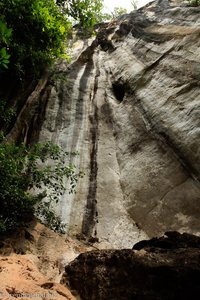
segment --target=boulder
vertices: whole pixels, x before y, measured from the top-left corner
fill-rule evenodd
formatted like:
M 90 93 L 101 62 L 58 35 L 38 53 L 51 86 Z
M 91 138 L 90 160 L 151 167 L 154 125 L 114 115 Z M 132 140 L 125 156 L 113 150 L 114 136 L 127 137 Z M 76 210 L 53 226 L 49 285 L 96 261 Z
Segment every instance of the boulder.
M 200 238 L 186 233 L 182 234 L 175 232 L 168 232 L 166 235 L 160 238 L 147 241 L 141 241 L 132 248 L 137 250 L 126 249 L 120 250 L 109 250 L 93 251 L 81 254 L 65 268 L 65 273 L 61 282 L 69 282 L 71 288 L 77 291 L 83 300 L 174 300 L 184 300 L 197 299 L 200 292 Z

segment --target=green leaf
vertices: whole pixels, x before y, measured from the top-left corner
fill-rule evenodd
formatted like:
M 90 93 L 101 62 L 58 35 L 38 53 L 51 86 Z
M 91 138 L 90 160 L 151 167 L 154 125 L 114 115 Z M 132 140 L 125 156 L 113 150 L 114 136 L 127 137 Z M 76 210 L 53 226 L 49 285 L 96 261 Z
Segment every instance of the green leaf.
M 24 218 L 29 214 L 35 213 L 37 217 L 42 219 L 45 224 L 54 230 L 59 231 L 64 231 L 64 225 L 59 217 L 54 212 L 51 207 L 52 202 L 59 202 L 59 196 L 62 195 L 65 188 L 63 185 L 63 180 L 65 176 L 65 168 L 59 160 L 55 163 L 53 158 L 50 165 L 48 165 L 41 163 L 41 158 L 43 154 L 42 150 L 45 149 L 45 154 L 47 158 L 51 155 L 52 151 L 56 151 L 57 155 L 60 156 L 65 155 L 64 151 L 59 147 L 49 142 L 43 145 L 39 144 L 32 148 L 28 147 L 23 144 L 19 145 L 18 146 L 7 142 L 3 136 L 0 143 L 0 195 L 1 205 L 0 212 L 1 216 L 0 221 L 0 232 L 12 229 L 24 222 Z M 74 173 L 70 175 L 71 185 L 69 193 L 75 192 L 75 184 L 80 176 L 74 172 Z M 5 109 L 5 102 L 1 101 L 0 104 L 0 111 Z M 48 198 L 47 196 L 46 189 L 48 189 Z M 30 191 L 35 191 L 33 195 Z M 69 165 L 69 169 L 73 168 Z

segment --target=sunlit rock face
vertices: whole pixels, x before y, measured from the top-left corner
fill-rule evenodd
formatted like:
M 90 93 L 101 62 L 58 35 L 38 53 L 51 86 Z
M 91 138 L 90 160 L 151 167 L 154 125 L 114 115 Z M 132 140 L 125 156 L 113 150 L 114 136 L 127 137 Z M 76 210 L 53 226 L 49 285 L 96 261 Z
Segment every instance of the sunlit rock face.
M 61 198 L 56 210 L 67 224 L 67 233 L 95 242 L 101 248 L 111 247 L 118 248 L 131 247 L 133 243 L 150 236 L 159 235 L 167 230 L 177 230 L 200 234 L 200 187 L 199 183 L 200 169 L 200 88 L 199 84 L 200 74 L 200 7 L 178 7 L 165 1 L 155 2 L 100 29 L 95 40 L 76 43 L 78 51 L 74 51 L 76 58 L 70 65 L 64 63 L 56 66 L 54 74 L 41 81 L 27 102 L 9 136 L 16 137 L 22 134 L 27 141 L 50 140 L 61 145 L 66 151 L 79 151 L 79 156 L 69 157 L 66 163 L 74 163 L 78 170 L 84 170 L 85 176 L 78 182 L 76 195 L 70 195 L 66 192 Z

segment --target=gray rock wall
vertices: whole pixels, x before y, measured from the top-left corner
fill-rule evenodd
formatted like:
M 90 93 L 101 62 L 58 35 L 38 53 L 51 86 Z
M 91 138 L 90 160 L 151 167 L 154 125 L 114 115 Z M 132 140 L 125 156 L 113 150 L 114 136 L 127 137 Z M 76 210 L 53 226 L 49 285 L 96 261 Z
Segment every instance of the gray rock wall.
M 157 4 L 155 2 L 135 12 L 109 24 L 107 28 L 99 29 L 96 39 L 89 44 L 80 42 L 76 43 L 78 52 L 82 48 L 82 53 L 69 66 L 65 63 L 55 66 L 55 72 L 45 82 L 43 81 L 29 98 L 10 135 L 14 137 L 22 133 L 31 140 L 39 137 L 40 141 L 51 140 L 69 151 L 79 151 L 79 156 L 69 158 L 65 163 L 72 163 L 85 172 L 84 178 L 79 181 L 76 195 L 63 195 L 56 209 L 68 226 L 68 233 L 94 242 L 99 238 L 98 248 L 116 248 L 130 247 L 133 243 L 150 236 L 160 235 L 167 230 L 177 230 L 200 234 L 200 187 L 199 183 L 200 169 L 200 88 L 199 84 L 200 62 L 200 7 L 176 7 L 164 1 Z

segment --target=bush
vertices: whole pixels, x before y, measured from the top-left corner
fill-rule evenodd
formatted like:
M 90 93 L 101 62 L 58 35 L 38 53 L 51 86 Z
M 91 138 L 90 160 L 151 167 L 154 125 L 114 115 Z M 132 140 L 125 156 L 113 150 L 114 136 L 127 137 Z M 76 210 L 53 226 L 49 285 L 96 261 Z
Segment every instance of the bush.
M 9 29 L 6 24 L 4 20 L 3 22 L 3 19 L 0 19 L 0 69 L 8 68 L 9 61 L 10 55 L 7 50 L 7 48 L 9 45 L 9 44 L 11 37 L 12 33 L 12 29 Z
M 200 0 L 186 0 L 188 1 L 190 6 L 199 6 L 200 4 Z
M 63 180 L 70 180 L 70 192 L 74 192 L 77 180 L 81 176 L 81 173 L 77 174 L 75 172 L 75 166 L 64 166 L 64 158 L 68 153 L 65 152 L 59 147 L 50 143 L 45 143 L 44 145 L 38 144 L 31 148 L 22 144 L 18 146 L 14 144 L 7 143 L 3 136 L 1 136 L 0 151 L 0 223 L 0 232 L 4 232 L 15 228 L 22 225 L 34 215 L 34 214 L 42 219 L 43 223 L 47 225 L 54 230 L 59 231 L 63 231 L 64 225 L 59 217 L 56 216 L 51 206 L 53 202 L 57 202 L 59 198 L 58 197 L 63 193 L 65 189 Z M 47 161 L 51 163 L 46 166 Z
M 61 0 L 0 0 L 0 7 L 0 66 L 7 68 L 10 58 L 9 72 L 5 73 L 0 80 L 6 77 L 10 83 L 10 79 L 23 83 L 25 79 L 29 81 L 33 79 L 38 79 L 45 68 L 52 64 L 57 58 L 62 57 L 67 58 L 65 41 L 71 32 L 72 27 L 70 19 L 76 20 L 82 27 L 91 27 L 103 18 L 102 10 L 103 6 L 103 0 L 97 0 L 93 1 L 89 0 L 71 0 L 67 1 Z M 4 47 L 1 42 L 2 30 L 7 34 L 6 41 L 6 45 L 9 39 L 9 47 Z
M 0 5 L 0 10 L 3 18 L 8 27 L 12 29 L 12 39 L 9 47 L 10 59 L 10 73 L 12 72 L 18 79 L 22 80 L 26 77 L 36 77 L 40 76 L 45 67 L 51 64 L 56 58 L 61 57 L 65 54 L 64 42 L 67 34 L 71 27 L 70 23 L 63 14 L 58 6 L 56 5 L 54 0 L 1 0 Z
M 61 0 L 56 0 L 57 4 L 62 8 L 64 13 L 73 18 L 73 21 L 79 25 L 86 28 L 90 28 L 94 26 L 96 23 L 101 22 L 101 21 L 103 17 L 104 16 L 102 12 L 103 6 L 103 1 L 101 0 L 67 0 L 69 1 Z

